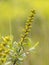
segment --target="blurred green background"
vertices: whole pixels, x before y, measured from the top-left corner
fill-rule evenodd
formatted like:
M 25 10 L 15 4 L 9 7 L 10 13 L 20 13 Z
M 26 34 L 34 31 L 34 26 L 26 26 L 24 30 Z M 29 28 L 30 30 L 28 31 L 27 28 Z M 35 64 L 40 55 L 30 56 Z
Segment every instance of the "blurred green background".
M 31 39 L 32 40 L 32 44 L 33 44 L 38 41 L 39 41 L 40 44 L 39 45 L 36 49 L 33 54 L 29 54 L 28 56 L 24 61 L 22 65 L 49 65 L 49 0 L 0 0 L 0 35 L 4 36 L 7 35 L 11 35 L 12 34 L 14 38 L 14 40 L 16 40 L 18 42 L 20 38 L 20 36 L 24 27 L 26 22 L 27 22 L 26 19 L 27 21 L 29 14 L 30 16 L 30 11 L 33 9 L 37 10 L 36 11 L 36 13 L 33 24 L 32 23 L 32 28 L 30 33 L 29 36 Z

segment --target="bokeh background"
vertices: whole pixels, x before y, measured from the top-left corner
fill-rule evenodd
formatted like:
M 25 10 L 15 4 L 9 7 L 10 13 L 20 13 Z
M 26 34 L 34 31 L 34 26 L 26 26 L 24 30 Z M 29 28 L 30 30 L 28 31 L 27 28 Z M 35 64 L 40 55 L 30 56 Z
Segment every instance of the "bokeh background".
M 16 40 L 18 42 L 20 38 L 20 36 L 24 27 L 26 22 L 27 22 L 28 16 L 29 16 L 31 12 L 29 12 L 33 9 L 35 9 L 36 13 L 34 20 L 34 22 L 32 24 L 32 28 L 30 33 L 29 36 L 31 38 L 33 46 L 35 42 L 39 41 L 39 44 L 35 51 L 34 50 L 33 54 L 29 54 L 28 56 L 24 61 L 22 65 L 49 65 L 49 0 L 0 0 L 0 35 L 4 36 L 7 35 L 13 35 L 14 38 L 14 42 Z

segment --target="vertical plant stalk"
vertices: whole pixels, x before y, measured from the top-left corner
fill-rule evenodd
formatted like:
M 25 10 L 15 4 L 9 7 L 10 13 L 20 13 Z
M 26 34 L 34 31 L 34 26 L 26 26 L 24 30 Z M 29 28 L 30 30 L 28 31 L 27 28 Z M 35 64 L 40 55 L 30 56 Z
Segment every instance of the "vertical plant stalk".
M 29 33 L 32 26 L 33 18 L 34 20 L 35 10 L 32 10 L 31 13 L 31 15 L 27 21 L 27 22 L 24 29 L 24 33 L 21 37 L 19 44 L 20 44 L 20 47 L 18 51 L 20 54 L 21 49 L 23 49 L 24 51 L 23 44 L 23 43 Z M 13 64 L 14 65 L 16 64 L 18 58 L 16 58 Z

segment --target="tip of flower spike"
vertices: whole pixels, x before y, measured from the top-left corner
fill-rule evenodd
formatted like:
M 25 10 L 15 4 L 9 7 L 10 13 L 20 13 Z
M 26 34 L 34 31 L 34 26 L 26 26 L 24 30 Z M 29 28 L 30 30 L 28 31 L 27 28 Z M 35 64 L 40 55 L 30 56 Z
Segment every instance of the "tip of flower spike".
M 36 13 L 35 10 L 31 10 L 31 12 L 35 14 Z

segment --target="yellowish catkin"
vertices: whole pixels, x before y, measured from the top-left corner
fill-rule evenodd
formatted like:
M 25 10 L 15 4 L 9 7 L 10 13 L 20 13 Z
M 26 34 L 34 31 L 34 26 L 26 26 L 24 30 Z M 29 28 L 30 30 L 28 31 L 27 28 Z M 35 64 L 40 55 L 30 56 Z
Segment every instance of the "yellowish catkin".
M 20 45 L 22 45 L 22 44 L 30 31 L 30 30 L 32 26 L 33 19 L 35 14 L 35 10 L 33 10 L 32 12 L 31 10 L 31 15 L 27 21 L 27 22 L 24 29 L 24 35 L 21 36 Z
M 32 26 L 33 19 L 35 14 L 35 10 L 33 10 L 32 12 L 31 10 L 31 15 L 27 21 L 26 25 L 24 29 L 24 35 L 22 35 L 20 40 L 19 45 L 21 46 L 18 51 L 20 54 L 20 52 L 23 48 L 24 51 L 23 45 L 22 45 L 29 32 Z M 17 60 L 19 59 L 17 58 L 16 58 L 13 64 L 14 65 L 15 65 Z
M 9 40 L 10 42 L 10 37 L 8 36 L 4 36 L 6 37 L 2 37 L 2 41 L 3 40 L 0 44 L 0 58 L 1 56 L 0 60 L 2 63 L 6 62 L 7 57 L 10 51 L 9 47 L 8 49 L 7 47 Z

